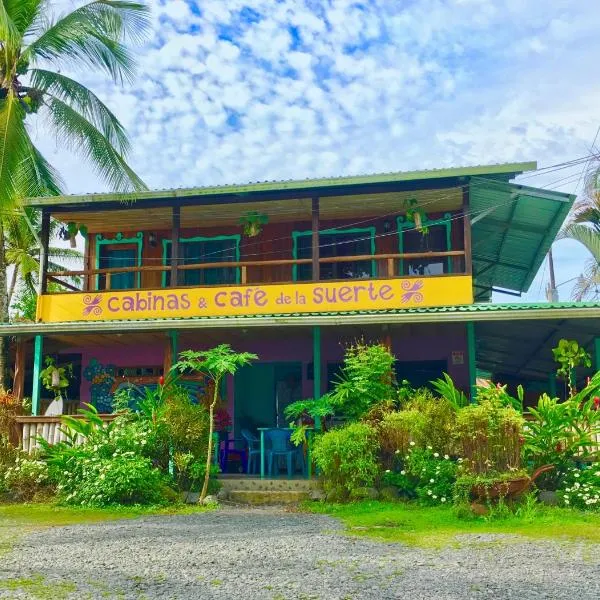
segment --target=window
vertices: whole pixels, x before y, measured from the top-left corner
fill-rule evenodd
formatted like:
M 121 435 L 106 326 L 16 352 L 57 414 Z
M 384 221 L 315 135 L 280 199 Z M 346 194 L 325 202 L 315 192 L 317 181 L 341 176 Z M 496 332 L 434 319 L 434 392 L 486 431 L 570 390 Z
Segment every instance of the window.
M 132 246 L 107 245 L 100 246 L 99 261 L 99 269 L 112 269 L 122 267 L 135 267 L 137 263 L 137 249 Z M 125 272 L 123 273 L 111 273 L 109 290 L 117 290 L 130 289 L 135 288 L 136 272 Z M 106 275 L 99 275 L 98 280 L 98 289 L 107 289 L 106 282 Z
M 433 221 L 424 220 L 423 225 L 428 228 L 428 232 L 424 233 L 415 229 L 413 222 L 403 221 L 401 216 L 398 220 L 399 242 L 399 253 L 408 253 L 445 252 L 451 250 L 451 241 L 450 237 L 451 229 L 450 215 L 446 214 L 443 220 Z M 433 276 L 451 272 L 452 268 L 451 257 L 434 257 L 430 258 L 400 259 L 400 275 L 417 276 Z
M 227 262 L 235 262 L 239 260 L 239 236 L 222 236 L 213 238 L 199 238 L 181 239 L 179 245 L 180 265 L 193 264 Z M 239 281 L 239 269 L 235 267 L 215 267 L 215 268 L 180 270 L 178 275 L 180 284 L 185 286 L 202 285 L 219 285 L 234 284 Z M 171 240 L 164 240 L 164 264 L 169 264 L 171 260 Z M 170 285 L 170 272 L 168 270 L 163 279 L 166 286 Z
M 348 257 L 374 254 L 374 228 L 366 228 L 362 229 L 342 230 L 327 230 L 319 233 L 320 258 L 341 257 Z M 369 278 L 375 275 L 375 261 L 369 260 L 354 261 L 333 263 L 320 263 L 320 279 L 327 280 Z M 312 258 L 312 232 L 294 232 L 294 246 L 295 258 L 304 259 Z M 301 264 L 294 267 L 294 279 L 298 281 L 308 281 L 312 279 L 312 264 Z

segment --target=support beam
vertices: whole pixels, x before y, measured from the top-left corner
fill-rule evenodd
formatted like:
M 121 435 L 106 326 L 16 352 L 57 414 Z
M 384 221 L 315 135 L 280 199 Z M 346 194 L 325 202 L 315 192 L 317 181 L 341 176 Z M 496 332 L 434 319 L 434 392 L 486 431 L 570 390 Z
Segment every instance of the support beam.
M 17 399 L 22 400 L 24 396 L 24 388 L 26 353 L 26 345 L 25 341 L 21 336 L 16 338 L 15 365 L 14 376 L 12 389 L 14 395 Z
M 173 362 L 177 362 L 179 358 L 179 332 L 176 330 L 169 331 L 169 335 L 171 347 L 171 351 L 173 359 Z
M 466 323 L 467 335 L 467 347 L 468 359 L 469 383 L 471 402 L 475 401 L 477 392 L 476 385 L 476 351 L 475 328 L 474 323 L 471 321 Z
M 312 200 L 312 275 L 312 281 L 320 281 L 320 265 L 319 260 L 320 256 L 319 247 L 320 209 L 318 197 L 313 197 Z
M 175 287 L 179 285 L 178 277 L 179 255 L 179 244 L 181 220 L 181 210 L 179 205 L 177 205 L 172 207 L 172 227 L 171 250 L 171 274 L 170 283 L 171 287 Z
M 594 340 L 594 368 L 596 372 L 600 371 L 600 337 L 596 337 Z
M 48 253 L 50 230 L 50 211 L 45 208 L 42 211 L 41 219 L 40 252 L 40 267 L 38 289 L 38 294 L 41 295 L 47 292 Z
M 34 350 L 33 371 L 32 394 L 32 415 L 37 416 L 40 414 L 41 404 L 40 400 L 41 396 L 41 385 L 40 376 L 43 364 L 43 335 L 36 335 L 34 339 Z
M 463 203 L 462 207 L 463 217 L 463 239 L 465 255 L 465 272 L 468 276 L 472 274 L 472 249 L 471 232 L 470 199 L 469 194 L 470 188 L 468 184 L 463 187 Z
M 321 330 L 320 326 L 314 326 L 313 329 L 313 395 L 315 400 L 321 397 L 322 384 L 321 381 Z M 315 429 L 319 430 L 321 427 L 320 419 L 315 417 Z

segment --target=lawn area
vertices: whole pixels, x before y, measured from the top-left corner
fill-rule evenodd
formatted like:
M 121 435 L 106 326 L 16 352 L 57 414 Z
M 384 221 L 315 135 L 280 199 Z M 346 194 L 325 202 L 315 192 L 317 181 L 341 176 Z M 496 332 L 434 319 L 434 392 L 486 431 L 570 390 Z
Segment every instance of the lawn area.
M 161 514 L 185 514 L 209 510 L 205 507 L 193 505 L 178 505 L 166 507 L 126 506 L 110 508 L 76 508 L 44 503 L 21 504 L 0 504 L 0 556 L 11 549 L 19 537 L 33 531 L 49 527 L 82 524 L 91 524 L 105 521 L 136 518 L 142 516 Z
M 503 517 L 460 517 L 453 506 L 424 507 L 414 504 L 370 501 L 348 504 L 308 504 L 308 511 L 326 514 L 340 519 L 346 526 L 349 533 L 386 541 L 395 541 L 422 547 L 440 547 L 460 543 L 456 536 L 463 534 L 514 534 L 539 539 L 582 541 L 600 544 L 600 514 L 584 513 L 564 508 L 539 506 L 525 507 L 513 514 Z

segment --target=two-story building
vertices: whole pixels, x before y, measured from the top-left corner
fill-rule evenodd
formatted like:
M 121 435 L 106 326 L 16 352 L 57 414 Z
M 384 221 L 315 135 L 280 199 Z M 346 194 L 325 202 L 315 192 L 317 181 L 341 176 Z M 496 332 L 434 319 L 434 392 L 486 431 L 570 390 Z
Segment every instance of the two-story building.
M 526 382 L 530 390 L 553 388 L 551 348 L 560 337 L 576 338 L 589 349 L 598 349 L 600 307 L 593 304 L 491 304 L 494 290 L 517 296 L 527 291 L 574 200 L 572 195 L 510 183 L 517 175 L 536 168 L 535 162 L 348 177 L 153 191 L 137 195 L 107 194 L 37 198 L 28 203 L 42 211 L 41 289 L 36 323 L 0 324 L 0 334 L 16 339 L 14 390 L 20 395 L 32 395 L 34 415 L 45 408 L 39 376 L 46 354 L 73 364 L 75 374 L 69 392 L 73 403 L 92 402 L 103 412 L 110 412 L 113 393 L 122 385 L 155 383 L 181 350 L 207 348 L 226 341 L 237 350 L 258 353 L 259 361 L 229 379 L 223 392 L 237 427 L 275 426 L 287 401 L 324 394 L 339 368 L 346 344 L 359 338 L 386 342 L 397 358 L 396 376 L 418 386 L 447 372 L 466 391 L 474 388 L 478 368 L 503 381 Z M 47 251 L 51 218 L 86 232 L 84 265 L 81 271 L 48 272 Z M 68 282 L 73 274 L 81 276 L 81 287 Z

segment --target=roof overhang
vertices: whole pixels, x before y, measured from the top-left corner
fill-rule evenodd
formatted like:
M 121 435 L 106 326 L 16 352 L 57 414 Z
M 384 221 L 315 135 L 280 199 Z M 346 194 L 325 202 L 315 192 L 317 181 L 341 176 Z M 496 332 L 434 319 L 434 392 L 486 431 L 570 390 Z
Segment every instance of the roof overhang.
M 491 304 L 457 306 L 373 311 L 326 313 L 308 313 L 300 314 L 218 317 L 105 321 L 82 321 L 47 323 L 20 322 L 0 325 L 0 336 L 29 335 L 95 333 L 113 333 L 202 329 L 219 329 L 243 327 L 322 326 L 388 324 L 484 322 L 566 319 L 600 319 L 600 303 L 513 304 Z
M 472 224 L 472 242 L 473 274 L 475 281 L 475 298 L 481 300 L 489 300 L 492 288 L 501 288 L 518 293 L 526 292 L 529 288 L 559 230 L 564 222 L 575 199 L 575 195 L 477 177 L 472 177 L 470 185 L 470 200 Z
M 156 206 L 178 200 L 178 204 L 192 203 L 209 204 L 247 202 L 256 199 L 261 200 L 291 198 L 306 198 L 314 195 L 325 196 L 333 196 L 352 193 L 373 193 L 405 189 L 416 189 L 427 187 L 441 187 L 454 185 L 457 179 L 479 176 L 507 181 L 526 171 L 534 170 L 538 165 L 534 162 L 513 163 L 387 173 L 357 176 L 281 181 L 270 181 L 237 185 L 212 186 L 148 191 L 130 194 L 108 193 L 58 196 L 26 199 L 25 204 L 34 207 L 58 207 L 62 210 L 84 210 L 104 208 L 115 204 L 136 202 L 148 206 Z

